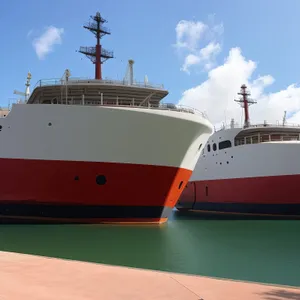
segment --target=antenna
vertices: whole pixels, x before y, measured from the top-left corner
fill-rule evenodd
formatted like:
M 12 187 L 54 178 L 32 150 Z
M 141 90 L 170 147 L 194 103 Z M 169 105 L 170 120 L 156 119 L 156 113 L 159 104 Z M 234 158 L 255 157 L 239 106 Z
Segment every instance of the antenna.
M 283 126 L 285 126 L 286 120 L 286 111 L 284 111 L 283 122 Z
M 230 124 L 230 128 L 233 129 L 235 125 L 234 120 L 234 118 L 232 118 Z
M 26 102 L 30 94 L 30 81 L 32 76 L 30 72 L 28 72 L 27 76 L 27 80 L 25 84 L 26 87 L 25 92 L 21 92 L 17 90 L 13 90 L 15 91 L 13 93 L 17 95 L 24 96 L 25 98 L 25 102 Z
M 95 79 L 103 80 L 102 79 L 101 65 L 107 60 L 113 57 L 113 52 L 103 49 L 100 43 L 100 39 L 107 34 L 111 34 L 109 30 L 101 24 L 108 22 L 102 18 L 98 11 L 95 16 L 89 17 L 94 21 L 90 21 L 87 25 L 83 26 L 86 30 L 87 29 L 92 32 L 96 36 L 97 42 L 95 47 L 80 47 L 79 52 L 87 56 L 95 65 Z
M 148 83 L 148 77 L 149 76 L 145 75 L 144 80 L 145 85 L 149 84 Z
M 248 97 L 250 94 L 250 93 L 246 91 L 247 87 L 244 83 L 241 87 L 241 91 L 237 94 L 240 95 L 241 95 L 240 99 L 234 101 L 241 103 L 240 104 L 244 109 L 245 116 L 244 125 L 245 128 L 249 126 L 250 125 L 249 110 L 249 105 L 256 103 L 258 103 L 257 102 L 253 100 L 248 98 Z

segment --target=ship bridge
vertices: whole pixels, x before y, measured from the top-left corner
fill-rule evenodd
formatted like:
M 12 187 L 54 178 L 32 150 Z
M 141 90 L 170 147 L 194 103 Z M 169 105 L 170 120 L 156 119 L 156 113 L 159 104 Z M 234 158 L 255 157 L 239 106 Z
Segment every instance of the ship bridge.
M 201 115 L 202 117 L 207 119 L 206 114 L 193 108 L 182 105 L 176 105 L 173 103 L 160 103 L 162 99 L 168 95 L 168 91 L 164 89 L 163 85 L 152 85 L 147 82 L 141 83 L 129 83 L 126 81 L 106 80 L 84 79 L 53 79 L 49 80 L 41 80 L 37 83 L 25 104 L 56 104 L 73 105 L 106 106 L 119 106 L 135 108 L 146 108 L 164 110 L 171 110 L 175 111 Z
M 300 125 L 296 124 L 277 125 L 273 124 L 268 124 L 267 123 L 260 125 L 252 125 L 242 130 L 236 135 L 235 140 L 235 146 L 246 144 L 251 144 L 264 142 L 281 141 L 300 141 Z
M 35 87 L 26 104 L 52 104 L 83 105 L 109 105 L 158 107 L 161 100 L 168 95 L 168 91 L 164 89 L 162 85 L 158 85 L 156 86 L 144 83 L 133 83 L 129 84 L 125 81 L 107 80 L 72 79 L 66 80 L 55 79 L 51 80 L 40 80 Z

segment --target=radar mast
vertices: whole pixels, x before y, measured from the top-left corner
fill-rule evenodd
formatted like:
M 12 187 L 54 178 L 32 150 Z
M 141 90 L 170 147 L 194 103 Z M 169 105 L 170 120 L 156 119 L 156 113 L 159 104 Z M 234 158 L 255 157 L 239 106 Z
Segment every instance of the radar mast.
M 98 11 L 95 16 L 90 17 L 92 20 L 87 24 L 83 26 L 86 30 L 87 29 L 92 32 L 95 36 L 97 41 L 95 47 L 80 47 L 79 52 L 86 55 L 95 65 L 95 79 L 102 80 L 102 74 L 101 65 L 107 60 L 113 57 L 113 52 L 103 49 L 100 43 L 100 40 L 104 35 L 111 34 L 108 28 L 104 27 L 102 24 L 108 22 L 102 18 Z
M 241 87 L 241 91 L 237 94 L 240 95 L 241 95 L 240 99 L 234 101 L 241 103 L 240 104 L 244 109 L 245 120 L 244 121 L 244 128 L 249 127 L 250 123 L 249 112 L 249 105 L 256 103 L 258 102 L 248 98 L 249 95 L 251 95 L 250 92 L 247 91 L 247 87 L 244 83 Z

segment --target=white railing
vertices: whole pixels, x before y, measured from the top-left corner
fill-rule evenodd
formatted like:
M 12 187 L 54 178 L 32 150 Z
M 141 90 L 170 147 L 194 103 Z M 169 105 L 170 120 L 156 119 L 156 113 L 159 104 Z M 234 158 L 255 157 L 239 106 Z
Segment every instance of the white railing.
M 188 106 L 180 105 L 176 105 L 172 103 L 162 103 L 164 104 L 159 104 L 159 106 L 138 106 L 138 105 L 133 107 L 140 108 L 148 108 L 153 109 L 168 110 L 180 112 L 189 113 L 199 115 L 201 115 L 203 118 L 208 119 L 207 115 L 204 113 L 194 108 Z
M 247 127 L 243 127 L 245 126 L 238 123 L 235 123 L 233 128 L 253 128 L 270 127 L 293 127 L 300 128 L 300 124 L 294 123 L 284 123 L 284 126 L 282 122 L 271 123 L 263 122 L 264 123 L 259 123 L 251 124 Z M 215 128 L 215 132 L 228 129 L 230 129 L 233 127 L 229 124 L 227 124 L 225 125 L 220 126 L 217 128 Z
M 125 80 L 110 80 L 108 79 L 100 80 L 85 78 L 71 78 L 67 81 L 67 85 L 82 84 L 91 83 L 107 85 L 112 85 L 131 86 L 143 88 L 147 88 L 164 89 L 164 86 L 161 84 L 154 85 L 154 84 L 139 82 L 135 82 L 131 84 L 129 84 L 129 82 Z M 43 80 L 39 80 L 34 87 L 34 88 L 38 87 L 51 86 L 66 85 L 66 80 L 58 79 L 45 79 Z

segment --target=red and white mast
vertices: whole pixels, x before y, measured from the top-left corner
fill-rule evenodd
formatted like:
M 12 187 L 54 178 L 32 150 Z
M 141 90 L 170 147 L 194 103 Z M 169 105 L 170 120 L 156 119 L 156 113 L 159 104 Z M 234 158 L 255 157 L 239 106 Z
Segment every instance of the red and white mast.
M 249 110 L 249 105 L 256 103 L 258 103 L 257 102 L 253 100 L 248 98 L 248 97 L 250 94 L 247 90 L 246 91 L 247 87 L 244 83 L 241 87 L 241 91 L 237 94 L 242 96 L 240 98 L 240 99 L 233 101 L 239 102 L 244 109 L 245 120 L 244 121 L 244 126 L 245 128 L 249 126 L 250 125 Z
M 103 49 L 100 43 L 100 39 L 105 35 L 110 33 L 110 31 L 105 27 L 101 24 L 108 22 L 106 20 L 102 18 L 99 12 L 97 12 L 95 16 L 91 16 L 92 21 L 83 27 L 94 33 L 95 37 L 96 35 L 97 42 L 95 47 L 80 47 L 80 48 L 79 52 L 86 55 L 95 65 L 95 79 L 102 80 L 101 64 L 107 60 L 111 58 L 113 58 L 113 53 L 114 52 Z

